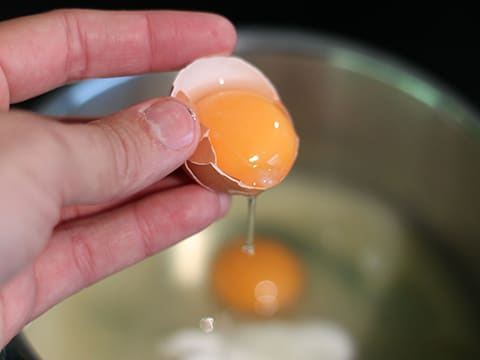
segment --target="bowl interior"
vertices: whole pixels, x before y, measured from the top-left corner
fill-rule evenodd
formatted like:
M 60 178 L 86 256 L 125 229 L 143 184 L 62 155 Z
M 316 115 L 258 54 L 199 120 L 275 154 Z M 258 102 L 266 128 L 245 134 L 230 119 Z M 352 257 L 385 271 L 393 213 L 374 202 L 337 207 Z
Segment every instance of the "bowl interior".
M 478 160 L 480 156 L 480 131 L 476 115 L 468 106 L 434 81 L 386 56 L 365 48 L 321 36 L 290 31 L 254 29 L 240 32 L 238 54 L 255 64 L 272 80 L 292 115 L 301 140 L 299 158 L 291 173 L 283 183 L 259 196 L 257 204 L 257 233 L 273 236 L 300 259 L 306 271 L 304 293 L 294 308 L 271 317 L 246 316 L 235 312 L 216 297 L 211 285 L 212 264 L 221 248 L 247 229 L 247 199 L 235 196 L 231 212 L 225 218 L 183 242 L 77 294 L 34 321 L 24 332 L 32 344 L 45 359 L 126 358 L 159 359 L 227 358 L 334 359 L 418 358 L 457 359 L 464 355 L 479 354 L 478 265 L 480 225 L 475 221 L 480 209 Z M 39 111 L 50 114 L 100 115 L 112 112 L 145 99 L 169 94 L 174 72 L 120 78 L 89 80 L 62 89 L 40 106 Z M 211 316 L 215 321 L 214 331 L 207 334 L 200 329 L 199 320 Z

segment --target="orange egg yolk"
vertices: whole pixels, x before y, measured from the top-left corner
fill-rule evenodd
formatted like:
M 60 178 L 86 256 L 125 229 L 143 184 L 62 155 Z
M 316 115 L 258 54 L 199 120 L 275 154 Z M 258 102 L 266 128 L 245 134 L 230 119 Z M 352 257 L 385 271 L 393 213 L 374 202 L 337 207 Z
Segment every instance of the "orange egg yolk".
M 267 188 L 278 184 L 289 172 L 296 158 L 298 145 L 298 139 L 291 120 L 285 110 L 276 102 L 252 92 L 236 90 L 227 90 L 208 95 L 198 100 L 195 104 L 195 110 L 200 121 L 203 125 L 210 129 L 209 138 L 216 155 L 216 163 L 219 169 L 229 176 L 249 186 Z
M 304 281 L 304 273 L 302 265 L 298 257 L 286 246 L 273 239 L 258 236 L 255 240 L 255 252 L 252 256 L 241 249 L 245 239 L 238 239 L 221 251 L 213 264 L 212 271 L 213 288 L 219 300 L 232 309 L 242 313 L 256 314 L 264 316 L 271 316 L 283 309 L 289 308 L 296 303 L 302 292 Z

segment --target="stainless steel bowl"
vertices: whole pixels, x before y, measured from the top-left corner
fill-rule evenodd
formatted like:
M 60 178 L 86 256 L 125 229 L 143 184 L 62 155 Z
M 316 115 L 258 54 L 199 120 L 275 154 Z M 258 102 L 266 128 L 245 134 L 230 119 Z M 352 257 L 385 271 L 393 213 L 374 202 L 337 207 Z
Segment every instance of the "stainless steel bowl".
M 46 359 L 188 359 L 192 358 L 226 359 L 234 350 L 250 359 L 256 359 L 254 352 L 264 351 L 264 358 L 334 359 L 445 359 L 478 358 L 480 351 L 479 300 L 480 250 L 480 125 L 477 113 L 447 88 L 415 69 L 379 51 L 343 40 L 291 29 L 241 28 L 237 53 L 258 66 L 273 81 L 294 119 L 301 141 L 298 162 L 285 182 L 258 197 L 257 231 L 275 235 L 300 256 L 307 270 L 307 290 L 293 313 L 260 320 L 241 317 L 224 307 L 212 294 L 209 281 L 210 263 L 216 253 L 233 235 L 246 230 L 246 198 L 236 197 L 231 212 L 226 218 L 184 242 L 77 294 L 33 322 L 24 332 L 29 342 Z M 110 113 L 145 99 L 168 94 L 175 73 L 161 73 L 138 76 L 84 81 L 58 90 L 37 107 L 40 112 L 51 114 L 97 115 Z M 216 319 L 218 325 L 212 334 L 203 334 L 197 324 L 206 314 Z M 189 349 L 198 357 L 179 356 Z

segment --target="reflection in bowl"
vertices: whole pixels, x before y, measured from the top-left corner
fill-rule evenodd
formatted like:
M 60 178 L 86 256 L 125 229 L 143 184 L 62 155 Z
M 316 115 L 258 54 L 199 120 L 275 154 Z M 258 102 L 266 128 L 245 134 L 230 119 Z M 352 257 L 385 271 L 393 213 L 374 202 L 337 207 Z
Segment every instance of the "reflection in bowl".
M 211 266 L 211 281 L 216 296 L 234 311 L 263 316 L 272 316 L 280 312 L 287 311 L 295 306 L 303 291 L 305 277 L 302 262 L 294 252 L 277 238 L 268 238 L 257 233 L 254 239 L 254 253 L 247 252 L 244 247 L 245 237 L 230 240 L 226 239 L 226 245 L 219 253 Z
M 239 360 L 244 359 L 254 360 L 269 359 L 291 359 L 314 360 L 320 359 L 343 360 L 353 359 L 353 346 L 349 337 L 338 325 L 320 321 L 290 322 L 263 322 L 252 324 L 235 326 L 231 329 L 216 331 L 214 335 L 208 335 L 200 333 L 195 329 L 187 329 L 181 330 L 157 344 L 157 353 L 160 358 L 176 360 L 203 359 L 216 360 L 235 359 Z

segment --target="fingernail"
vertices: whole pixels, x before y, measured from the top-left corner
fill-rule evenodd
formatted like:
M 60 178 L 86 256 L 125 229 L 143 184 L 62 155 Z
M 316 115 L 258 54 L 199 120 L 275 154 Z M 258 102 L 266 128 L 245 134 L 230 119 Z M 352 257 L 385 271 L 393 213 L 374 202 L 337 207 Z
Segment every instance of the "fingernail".
M 191 145 L 195 137 L 195 129 L 198 125 L 194 115 L 185 104 L 173 99 L 163 99 L 154 103 L 143 111 L 146 119 L 151 126 L 156 136 L 163 145 L 172 150 L 180 150 Z

